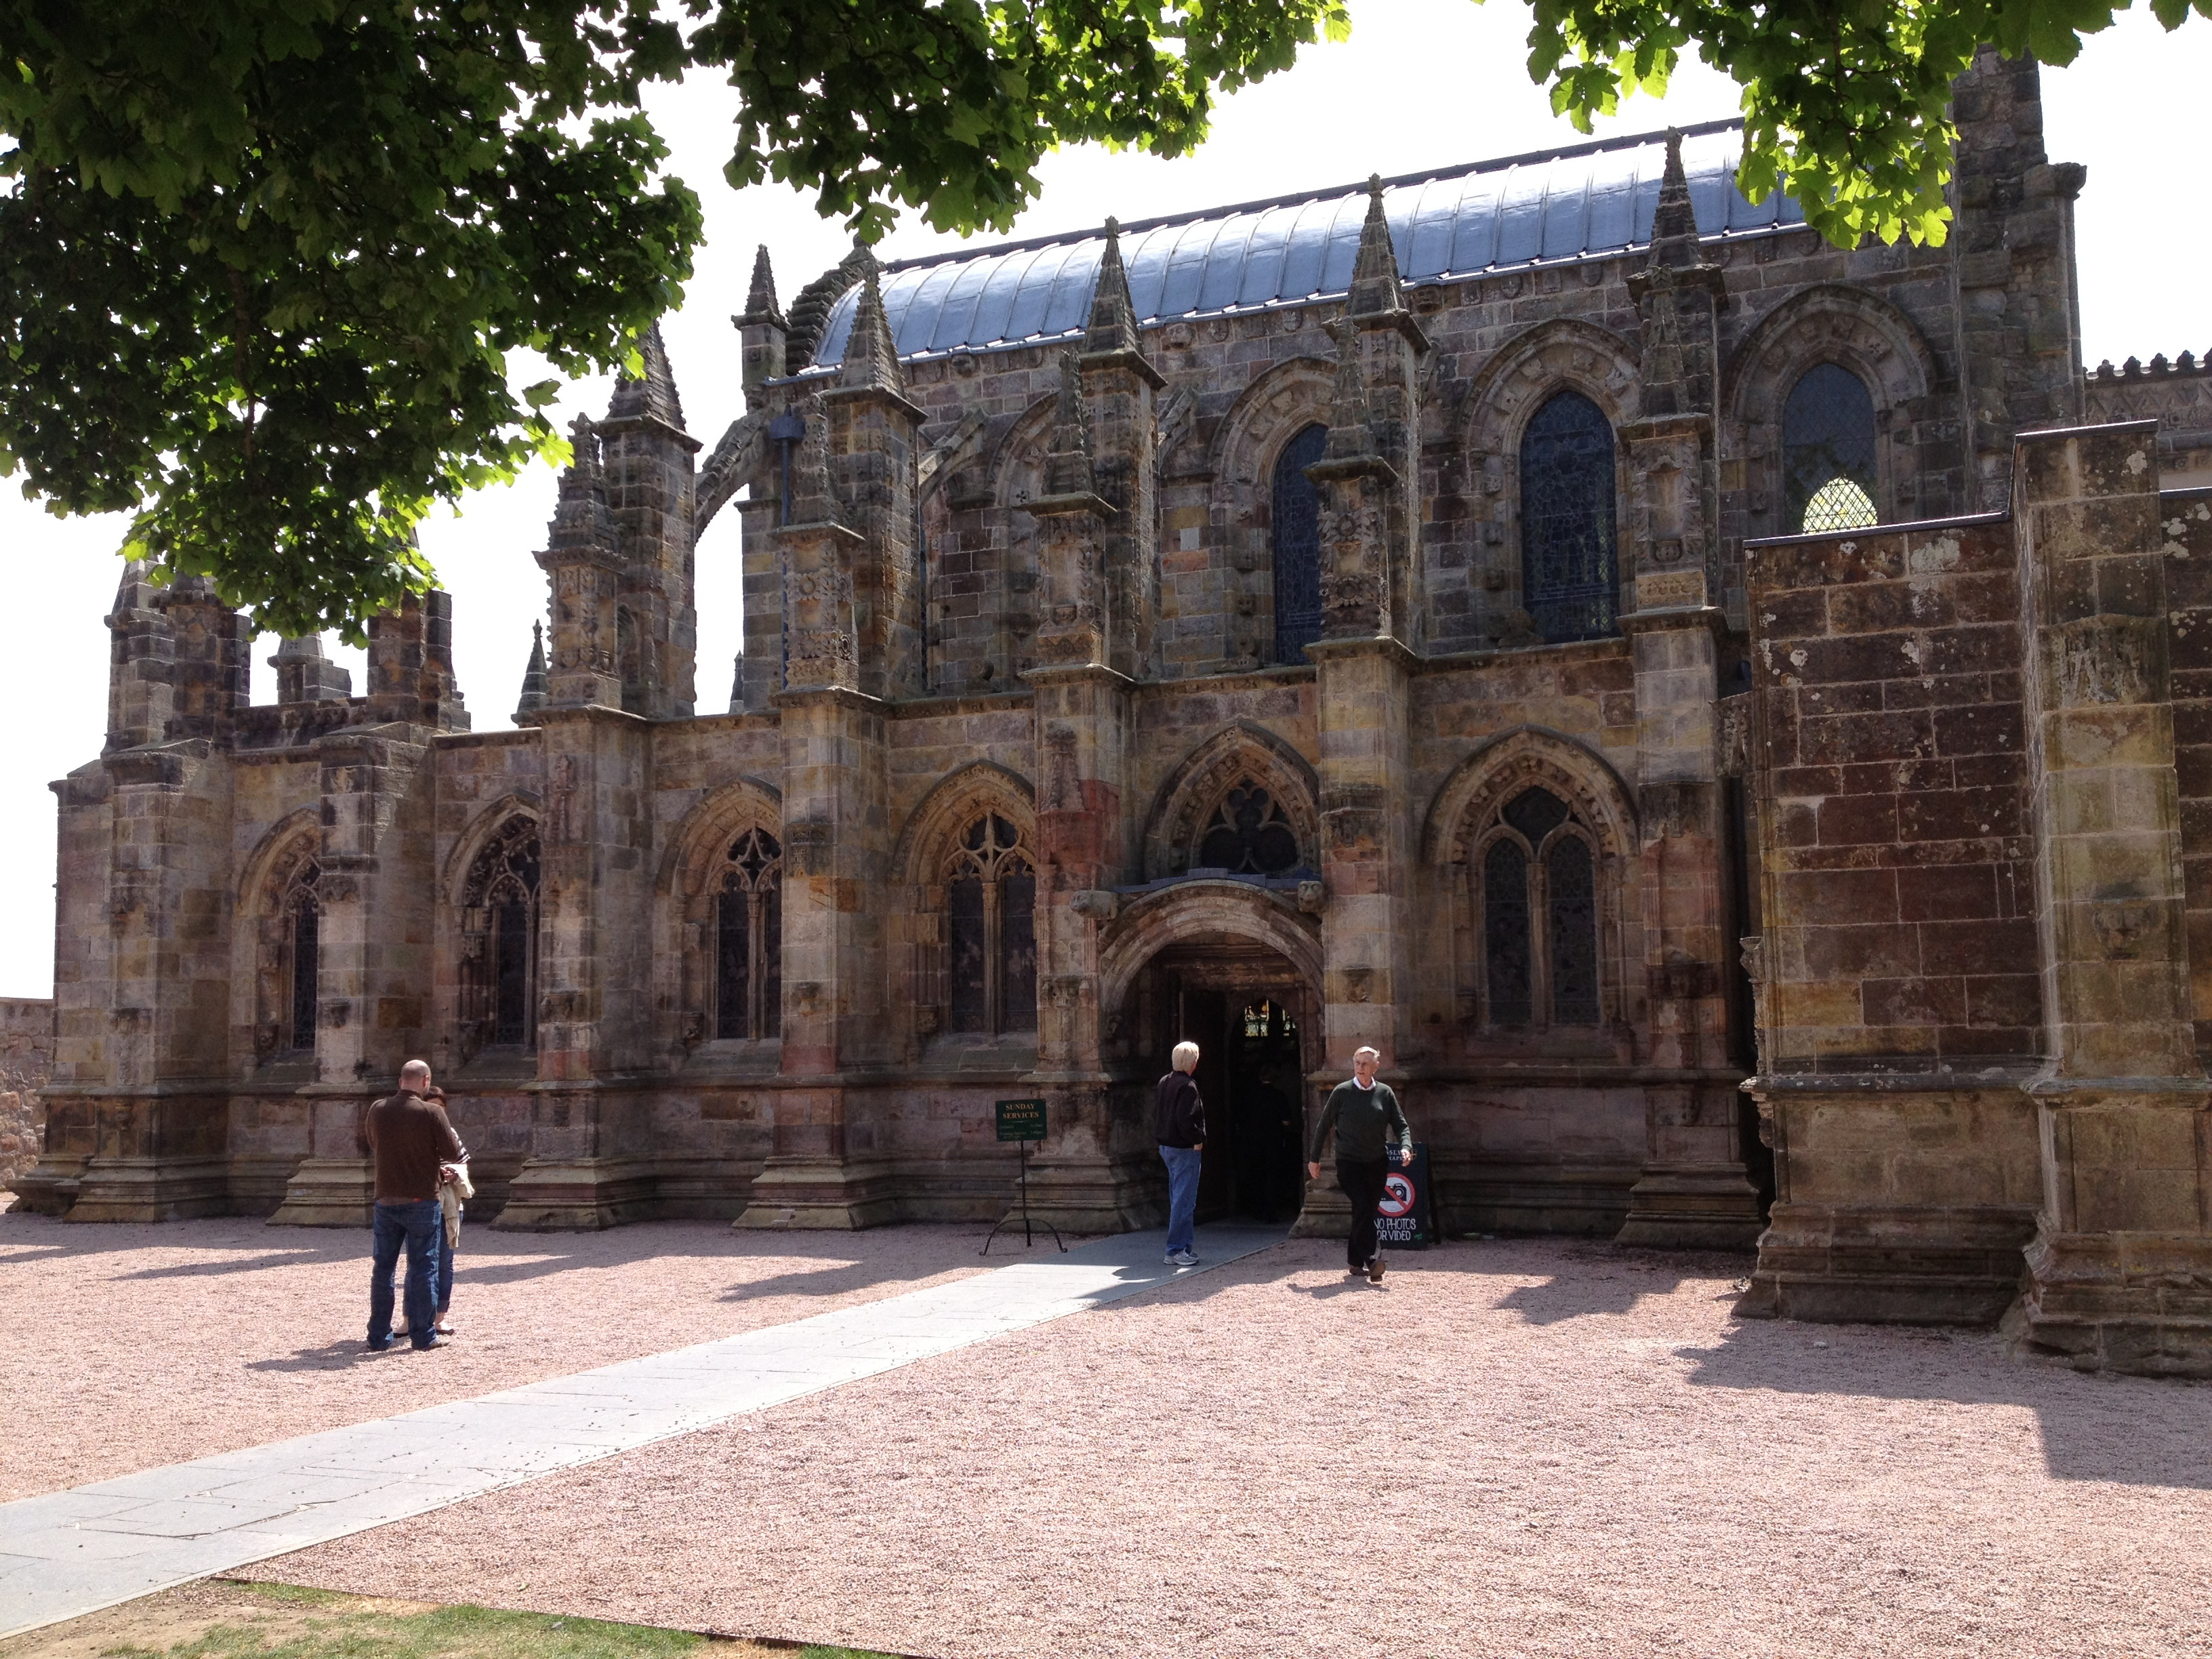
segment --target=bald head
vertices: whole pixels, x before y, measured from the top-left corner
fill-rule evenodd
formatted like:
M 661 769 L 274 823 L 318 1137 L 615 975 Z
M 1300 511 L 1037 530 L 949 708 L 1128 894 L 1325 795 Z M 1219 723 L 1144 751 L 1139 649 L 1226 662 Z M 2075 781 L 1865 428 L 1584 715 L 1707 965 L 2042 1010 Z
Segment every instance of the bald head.
M 420 1060 L 411 1060 L 404 1065 L 399 1075 L 399 1086 L 403 1090 L 422 1094 L 429 1087 L 432 1072 L 427 1062 Z

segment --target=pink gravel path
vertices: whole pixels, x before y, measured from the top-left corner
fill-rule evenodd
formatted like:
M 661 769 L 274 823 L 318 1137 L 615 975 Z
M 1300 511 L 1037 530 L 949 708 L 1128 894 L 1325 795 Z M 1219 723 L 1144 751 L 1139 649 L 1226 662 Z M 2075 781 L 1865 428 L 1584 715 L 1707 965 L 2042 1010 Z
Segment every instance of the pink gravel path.
M 457 1262 L 453 1310 L 460 1337 L 451 1348 L 427 1353 L 367 1353 L 368 1232 L 270 1227 L 255 1220 L 210 1220 L 148 1225 L 75 1224 L 0 1212 L 0 1305 L 10 1310 L 0 1368 L 9 1432 L 0 1439 L 0 1502 L 415 1409 L 788 1321 L 980 1272 L 981 1227 L 908 1226 L 855 1234 L 734 1232 L 721 1222 L 657 1222 L 596 1234 L 520 1235 L 466 1228 Z
M 262 1575 L 362 1592 L 536 1608 L 950 1656 L 1243 1656 L 1744 1655 L 2201 1655 L 2212 1649 L 2212 1387 L 2082 1376 L 2011 1361 L 1990 1334 L 1734 1322 L 1728 1313 L 1741 1259 L 1650 1255 L 1545 1241 L 1471 1244 L 1406 1257 L 1380 1290 L 1344 1282 L 1332 1243 L 1293 1243 L 1181 1284 L 398 1525 L 264 1564 Z

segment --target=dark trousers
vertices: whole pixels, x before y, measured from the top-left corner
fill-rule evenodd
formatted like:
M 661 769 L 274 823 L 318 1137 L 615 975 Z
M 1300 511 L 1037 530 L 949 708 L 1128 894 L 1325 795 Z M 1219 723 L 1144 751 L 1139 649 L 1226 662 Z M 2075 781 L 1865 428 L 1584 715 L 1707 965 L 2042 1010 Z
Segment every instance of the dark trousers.
M 1347 1243 L 1347 1264 L 1353 1269 L 1364 1269 L 1377 1255 L 1376 1221 L 1388 1169 L 1388 1160 L 1358 1161 L 1339 1159 L 1336 1167 L 1340 1185 L 1351 1204 L 1352 1224 Z
M 416 1347 L 428 1346 L 433 1339 L 435 1322 L 434 1304 L 443 1234 L 441 1207 L 435 1200 L 420 1202 L 376 1202 L 373 1213 L 373 1267 L 368 1340 L 371 1347 L 382 1347 L 391 1342 L 394 1271 L 404 1247 L 407 1261 L 404 1296 L 410 1341 Z

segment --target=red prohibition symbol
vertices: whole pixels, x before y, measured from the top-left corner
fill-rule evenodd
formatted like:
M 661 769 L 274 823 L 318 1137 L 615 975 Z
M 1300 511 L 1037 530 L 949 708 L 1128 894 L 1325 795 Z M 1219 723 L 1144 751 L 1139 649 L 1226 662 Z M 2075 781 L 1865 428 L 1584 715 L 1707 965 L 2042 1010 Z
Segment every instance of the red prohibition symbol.
M 1415 1189 L 1410 1178 L 1401 1174 L 1394 1173 L 1386 1176 L 1384 1194 L 1378 1205 L 1379 1212 L 1383 1216 L 1396 1218 L 1408 1214 L 1415 1206 Z

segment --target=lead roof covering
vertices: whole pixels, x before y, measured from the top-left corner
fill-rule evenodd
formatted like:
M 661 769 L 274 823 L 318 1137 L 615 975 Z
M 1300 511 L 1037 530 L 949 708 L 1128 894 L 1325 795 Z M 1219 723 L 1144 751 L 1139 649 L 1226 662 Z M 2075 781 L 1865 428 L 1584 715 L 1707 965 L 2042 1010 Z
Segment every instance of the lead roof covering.
M 1648 245 L 1665 161 L 1665 135 L 1651 133 L 1385 180 L 1383 201 L 1403 278 L 1411 284 L 1446 281 L 1635 252 Z M 1369 196 L 1364 185 L 1129 224 L 1120 232 L 1132 297 L 1139 323 L 1236 313 L 1341 295 L 1348 288 Z M 885 264 L 880 284 L 898 356 L 911 358 L 1066 338 L 1083 331 L 1106 240 L 1102 229 Z M 1735 186 L 1741 123 L 1731 120 L 1683 129 L 1682 160 L 1701 236 L 1710 239 L 1772 232 L 1804 222 L 1797 204 L 1780 190 L 1754 206 Z M 811 367 L 840 365 L 860 291 L 853 289 L 836 301 Z

